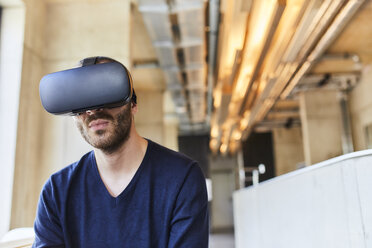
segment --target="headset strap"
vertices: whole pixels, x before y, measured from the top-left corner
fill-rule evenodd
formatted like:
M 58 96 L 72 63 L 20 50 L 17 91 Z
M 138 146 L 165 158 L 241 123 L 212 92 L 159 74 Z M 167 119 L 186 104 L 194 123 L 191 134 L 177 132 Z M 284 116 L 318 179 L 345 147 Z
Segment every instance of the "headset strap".
M 90 58 L 85 58 L 82 62 L 82 67 L 90 65 L 92 65 L 96 64 L 97 58 L 99 57 L 88 57 Z

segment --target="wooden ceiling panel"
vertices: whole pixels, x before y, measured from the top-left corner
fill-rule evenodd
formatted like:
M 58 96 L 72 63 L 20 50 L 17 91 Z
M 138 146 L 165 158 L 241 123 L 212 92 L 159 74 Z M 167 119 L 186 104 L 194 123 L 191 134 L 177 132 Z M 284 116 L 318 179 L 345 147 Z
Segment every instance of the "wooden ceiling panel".
M 278 100 L 273 107 L 273 110 L 288 110 L 299 109 L 299 102 L 296 100 Z
M 346 52 L 351 53 L 355 53 L 360 56 L 363 63 L 368 63 L 372 62 L 372 30 L 371 26 L 372 22 L 372 1 L 368 0 L 360 9 L 341 34 L 328 50 L 327 53 L 342 53 Z
M 311 73 L 313 74 L 332 73 L 353 72 L 357 72 L 361 70 L 362 68 L 361 64 L 354 61 L 350 59 L 343 59 L 345 60 L 340 59 L 338 60 L 322 60 L 320 61 L 312 68 Z

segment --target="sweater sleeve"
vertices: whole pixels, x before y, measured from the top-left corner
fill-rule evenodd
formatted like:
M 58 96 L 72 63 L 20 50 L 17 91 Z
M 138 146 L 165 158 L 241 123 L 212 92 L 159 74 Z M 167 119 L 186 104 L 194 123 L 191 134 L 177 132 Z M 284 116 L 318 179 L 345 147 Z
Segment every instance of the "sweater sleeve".
M 52 185 L 50 180 L 48 180 L 43 189 L 40 196 L 38 205 L 36 218 L 34 224 L 35 236 L 35 240 L 32 247 L 34 248 L 49 247 L 65 247 L 64 245 L 63 234 L 54 197 L 54 193 L 52 189 Z
M 193 164 L 179 192 L 173 213 L 171 224 L 170 236 L 168 246 L 170 248 L 186 247 L 191 248 L 189 247 L 208 248 L 209 226 L 208 203 L 206 185 L 205 179 L 200 168 L 197 164 Z

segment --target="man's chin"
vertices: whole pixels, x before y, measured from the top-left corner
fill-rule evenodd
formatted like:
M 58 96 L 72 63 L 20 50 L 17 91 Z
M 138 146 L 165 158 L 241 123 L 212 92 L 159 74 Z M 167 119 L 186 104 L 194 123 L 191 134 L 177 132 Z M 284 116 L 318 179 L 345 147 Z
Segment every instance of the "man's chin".
M 94 139 L 97 138 L 101 138 L 108 135 L 114 131 L 112 131 L 106 128 L 104 129 L 93 130 L 93 129 L 88 128 L 86 129 L 86 133 L 90 138 Z
M 112 142 L 110 140 L 96 139 L 92 139 L 94 140 L 90 140 L 90 142 L 87 142 L 94 147 L 98 149 L 107 149 L 105 148 L 110 147 Z
M 96 130 L 98 131 L 91 132 L 87 134 L 85 140 L 91 145 L 96 148 L 101 148 L 99 147 L 106 146 L 104 145 L 112 142 L 111 139 L 112 139 L 106 130 Z
M 101 130 L 97 130 L 93 132 L 97 135 L 101 135 L 100 136 L 105 134 L 106 132 L 106 130 L 105 130 L 99 129 Z
M 118 150 L 121 146 L 123 142 L 114 142 L 113 140 L 107 141 L 109 140 L 101 140 L 99 141 L 98 141 L 90 143 L 93 147 L 100 150 L 104 152 L 104 153 L 111 154 Z

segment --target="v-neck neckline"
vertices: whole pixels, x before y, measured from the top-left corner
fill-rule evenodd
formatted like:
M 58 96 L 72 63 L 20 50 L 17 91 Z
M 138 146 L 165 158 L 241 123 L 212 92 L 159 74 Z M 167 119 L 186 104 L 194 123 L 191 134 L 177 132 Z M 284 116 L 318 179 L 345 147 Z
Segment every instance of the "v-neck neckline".
M 94 173 L 99 184 L 99 186 L 102 190 L 100 191 L 103 192 L 106 198 L 108 198 L 114 208 L 120 200 L 124 198 L 131 190 L 135 185 L 145 164 L 148 159 L 151 142 L 150 140 L 147 140 L 148 142 L 145 154 L 140 165 L 132 178 L 129 183 L 119 195 L 115 197 L 110 194 L 100 175 L 96 161 L 94 151 L 91 152 L 91 154 L 90 158 L 92 163 L 91 163 L 93 167 Z

